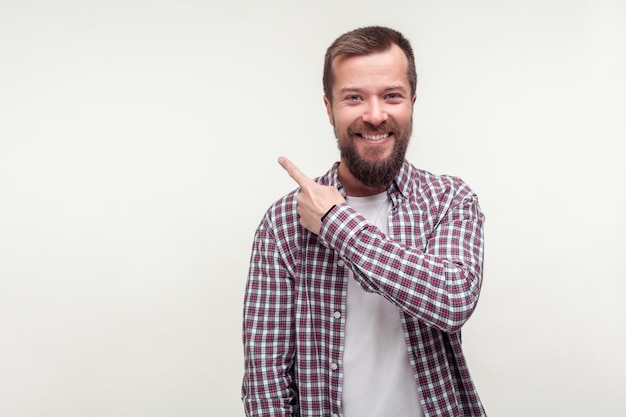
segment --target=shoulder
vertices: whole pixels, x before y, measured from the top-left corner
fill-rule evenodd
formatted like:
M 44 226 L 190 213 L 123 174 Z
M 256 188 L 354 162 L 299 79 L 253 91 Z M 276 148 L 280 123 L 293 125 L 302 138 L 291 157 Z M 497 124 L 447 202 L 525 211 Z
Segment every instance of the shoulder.
M 404 184 L 403 189 L 409 199 L 423 204 L 428 202 L 428 205 L 440 207 L 448 207 L 460 204 L 464 201 L 469 200 L 477 200 L 477 196 L 467 183 L 457 176 L 442 174 L 435 174 L 429 171 L 417 168 L 407 161 L 403 168 Z
M 276 201 L 267 209 L 259 226 L 259 230 L 271 235 L 276 239 L 280 240 L 292 237 L 297 233 L 299 224 L 297 209 L 297 204 L 296 197 L 299 189 L 296 189 L 283 196 Z

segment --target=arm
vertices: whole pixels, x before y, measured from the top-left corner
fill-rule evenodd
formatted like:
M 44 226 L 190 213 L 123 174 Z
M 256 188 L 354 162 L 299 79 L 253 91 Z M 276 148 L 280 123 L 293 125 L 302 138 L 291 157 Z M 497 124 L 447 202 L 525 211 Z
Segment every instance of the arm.
M 429 234 L 425 250 L 409 246 L 385 236 L 348 205 L 337 206 L 322 223 L 320 238 L 324 244 L 336 250 L 344 260 L 350 263 L 356 279 L 367 290 L 381 294 L 407 313 L 432 326 L 447 332 L 457 332 L 472 313 L 478 300 L 482 278 L 483 246 L 482 230 L 483 218 L 476 197 L 462 182 L 459 193 L 453 197 L 447 209 Z
M 290 161 L 281 157 L 278 161 L 302 189 L 297 199 L 300 222 L 306 229 L 318 235 L 321 243 L 336 251 L 344 261 L 350 263 L 356 279 L 364 289 L 381 294 L 404 311 L 429 325 L 447 332 L 457 332 L 473 312 L 479 296 L 482 279 L 483 248 L 482 227 L 484 218 L 480 210 L 476 196 L 460 179 L 452 179 L 446 192 L 431 201 L 421 201 L 425 205 L 439 208 L 437 220 L 428 234 L 425 250 L 403 243 L 410 239 L 395 240 L 387 237 L 347 204 L 336 188 L 318 184 L 308 178 Z M 401 234 L 419 234 L 424 226 L 418 219 L 404 219 Z M 322 218 L 331 206 L 335 206 L 324 218 L 322 223 Z
M 247 284 L 245 292 L 243 332 L 244 356 L 244 376 L 242 390 L 242 398 L 247 416 L 292 416 L 294 412 L 292 404 L 295 396 L 293 376 L 293 366 L 295 354 L 293 283 L 278 250 L 268 215 L 255 233 Z

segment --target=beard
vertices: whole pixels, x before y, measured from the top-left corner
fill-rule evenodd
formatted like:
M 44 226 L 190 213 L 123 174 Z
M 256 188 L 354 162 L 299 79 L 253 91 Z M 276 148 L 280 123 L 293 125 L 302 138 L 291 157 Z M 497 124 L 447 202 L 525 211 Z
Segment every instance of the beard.
M 412 130 L 412 119 L 404 129 L 392 122 L 386 122 L 376 126 L 366 123 L 353 123 L 348 129 L 345 137 L 341 138 L 335 128 L 335 134 L 340 152 L 341 158 L 355 178 L 368 187 L 376 189 L 385 189 L 392 182 L 402 167 L 408 147 Z M 370 134 L 383 134 L 391 132 L 395 137 L 394 145 L 390 156 L 382 160 L 376 159 L 382 150 L 375 146 L 369 147 L 365 150 L 369 159 L 359 153 L 354 143 L 354 136 L 360 132 L 366 132 Z

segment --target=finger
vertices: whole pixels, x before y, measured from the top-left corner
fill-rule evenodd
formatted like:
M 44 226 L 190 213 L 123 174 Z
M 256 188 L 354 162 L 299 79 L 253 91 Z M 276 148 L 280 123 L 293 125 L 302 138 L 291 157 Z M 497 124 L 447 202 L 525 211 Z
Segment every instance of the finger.
M 285 157 L 280 156 L 278 160 L 279 163 L 296 182 L 301 186 L 305 185 L 307 183 L 313 181 L 303 173 L 289 160 Z

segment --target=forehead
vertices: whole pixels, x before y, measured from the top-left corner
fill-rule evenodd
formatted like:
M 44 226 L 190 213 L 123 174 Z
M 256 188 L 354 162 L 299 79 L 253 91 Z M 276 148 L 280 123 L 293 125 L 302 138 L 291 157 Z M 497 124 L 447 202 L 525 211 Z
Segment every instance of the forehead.
M 333 60 L 332 65 L 334 80 L 333 91 L 349 88 L 355 88 L 362 89 L 380 87 L 388 88 L 391 85 L 398 85 L 410 89 L 408 77 L 408 61 L 405 54 L 398 46 L 394 44 L 387 50 L 363 56 L 339 56 Z

